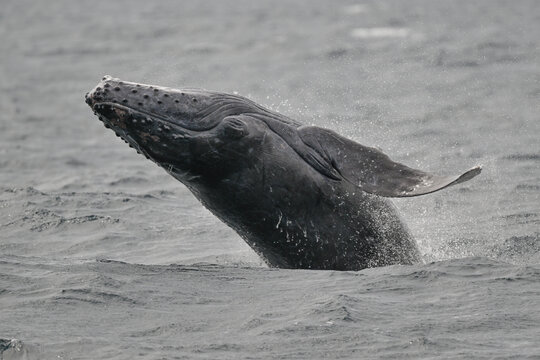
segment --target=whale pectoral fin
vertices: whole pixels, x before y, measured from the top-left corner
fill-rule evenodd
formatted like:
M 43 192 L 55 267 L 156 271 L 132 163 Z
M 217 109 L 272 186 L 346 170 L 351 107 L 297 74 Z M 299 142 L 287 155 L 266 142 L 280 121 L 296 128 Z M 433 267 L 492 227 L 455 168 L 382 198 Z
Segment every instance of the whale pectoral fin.
M 458 176 L 438 176 L 414 169 L 393 161 L 386 155 L 377 149 L 361 145 L 353 141 L 343 137 L 330 130 L 311 126 L 298 127 L 298 133 L 304 144 L 317 152 L 322 158 L 327 160 L 333 166 L 343 179 L 357 186 L 366 192 L 385 197 L 409 197 L 427 194 L 470 180 L 481 172 L 481 167 L 477 166 Z
M 282 138 L 300 157 L 316 170 L 320 173 L 334 180 L 340 180 L 341 176 L 333 166 L 332 167 L 331 161 L 323 152 L 319 151 L 315 148 L 306 145 L 305 141 L 301 138 L 299 131 L 302 127 L 299 128 L 290 124 L 270 118 L 270 117 L 257 114 L 256 119 L 261 120 L 276 134 Z

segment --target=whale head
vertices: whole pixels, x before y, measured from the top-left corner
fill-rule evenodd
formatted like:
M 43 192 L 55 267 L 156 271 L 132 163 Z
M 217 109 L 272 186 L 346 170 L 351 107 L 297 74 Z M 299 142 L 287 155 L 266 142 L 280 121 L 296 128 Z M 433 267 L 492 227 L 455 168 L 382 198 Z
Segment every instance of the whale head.
M 261 125 L 245 114 L 255 113 L 267 111 L 255 103 L 243 97 L 227 94 L 196 89 L 179 89 L 135 83 L 105 76 L 93 90 L 86 94 L 85 100 L 102 122 L 133 148 L 162 167 L 181 181 L 205 177 L 215 178 L 221 173 L 232 171 L 238 164 L 231 163 L 231 159 L 239 160 L 238 156 L 226 156 L 227 152 L 246 153 L 259 142 L 265 132 L 256 130 Z

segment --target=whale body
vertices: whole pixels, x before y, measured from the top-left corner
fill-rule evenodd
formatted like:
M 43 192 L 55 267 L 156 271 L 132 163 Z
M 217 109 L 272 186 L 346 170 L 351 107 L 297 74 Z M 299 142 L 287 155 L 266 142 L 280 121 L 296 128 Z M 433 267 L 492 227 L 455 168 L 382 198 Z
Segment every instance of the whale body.
M 388 197 L 407 197 L 423 195 L 469 180 L 480 173 L 480 167 L 475 167 L 457 176 L 438 176 L 414 169 L 393 161 L 379 150 L 361 145 L 328 129 L 304 125 L 295 120 L 267 109 L 244 97 L 224 93 L 193 89 L 176 89 L 124 81 L 107 76 L 86 96 L 86 101 L 104 124 L 137 151 L 160 166 L 185 185 L 204 206 L 235 231 L 272 267 L 314 269 L 351 270 L 395 264 L 413 264 L 421 259 L 415 242 Z

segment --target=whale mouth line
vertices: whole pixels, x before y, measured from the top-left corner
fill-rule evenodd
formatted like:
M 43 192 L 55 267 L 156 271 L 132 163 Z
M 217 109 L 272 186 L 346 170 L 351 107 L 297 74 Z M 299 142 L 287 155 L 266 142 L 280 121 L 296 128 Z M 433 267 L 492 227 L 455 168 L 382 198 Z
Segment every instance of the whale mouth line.
M 157 114 L 138 109 L 128 106 L 120 104 L 113 102 L 105 101 L 103 102 L 97 102 L 92 105 L 92 110 L 97 111 L 96 107 L 105 105 L 109 106 L 130 112 L 132 112 L 147 116 L 154 118 L 159 121 L 182 128 L 183 130 L 190 131 L 200 132 L 209 130 L 212 128 L 198 130 L 185 127 L 171 120 Z

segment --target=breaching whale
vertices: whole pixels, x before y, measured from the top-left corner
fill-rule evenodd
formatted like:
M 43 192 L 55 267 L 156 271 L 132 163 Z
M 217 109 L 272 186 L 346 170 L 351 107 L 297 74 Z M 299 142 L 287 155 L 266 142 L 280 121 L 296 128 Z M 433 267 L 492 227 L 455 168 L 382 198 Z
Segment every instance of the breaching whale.
M 278 113 L 271 111 L 244 97 L 224 93 L 193 89 L 178 89 L 128 82 L 107 76 L 84 98 L 103 123 L 137 151 L 160 166 L 185 185 L 204 206 L 241 236 L 270 266 L 284 268 L 351 270 L 395 264 L 411 264 L 420 261 L 417 245 L 387 197 L 408 197 L 426 194 L 469 180 L 481 172 L 481 167 L 475 167 L 458 176 L 438 176 L 414 169 L 393 161 L 379 150 L 361 145 L 328 129 L 305 125 Z

